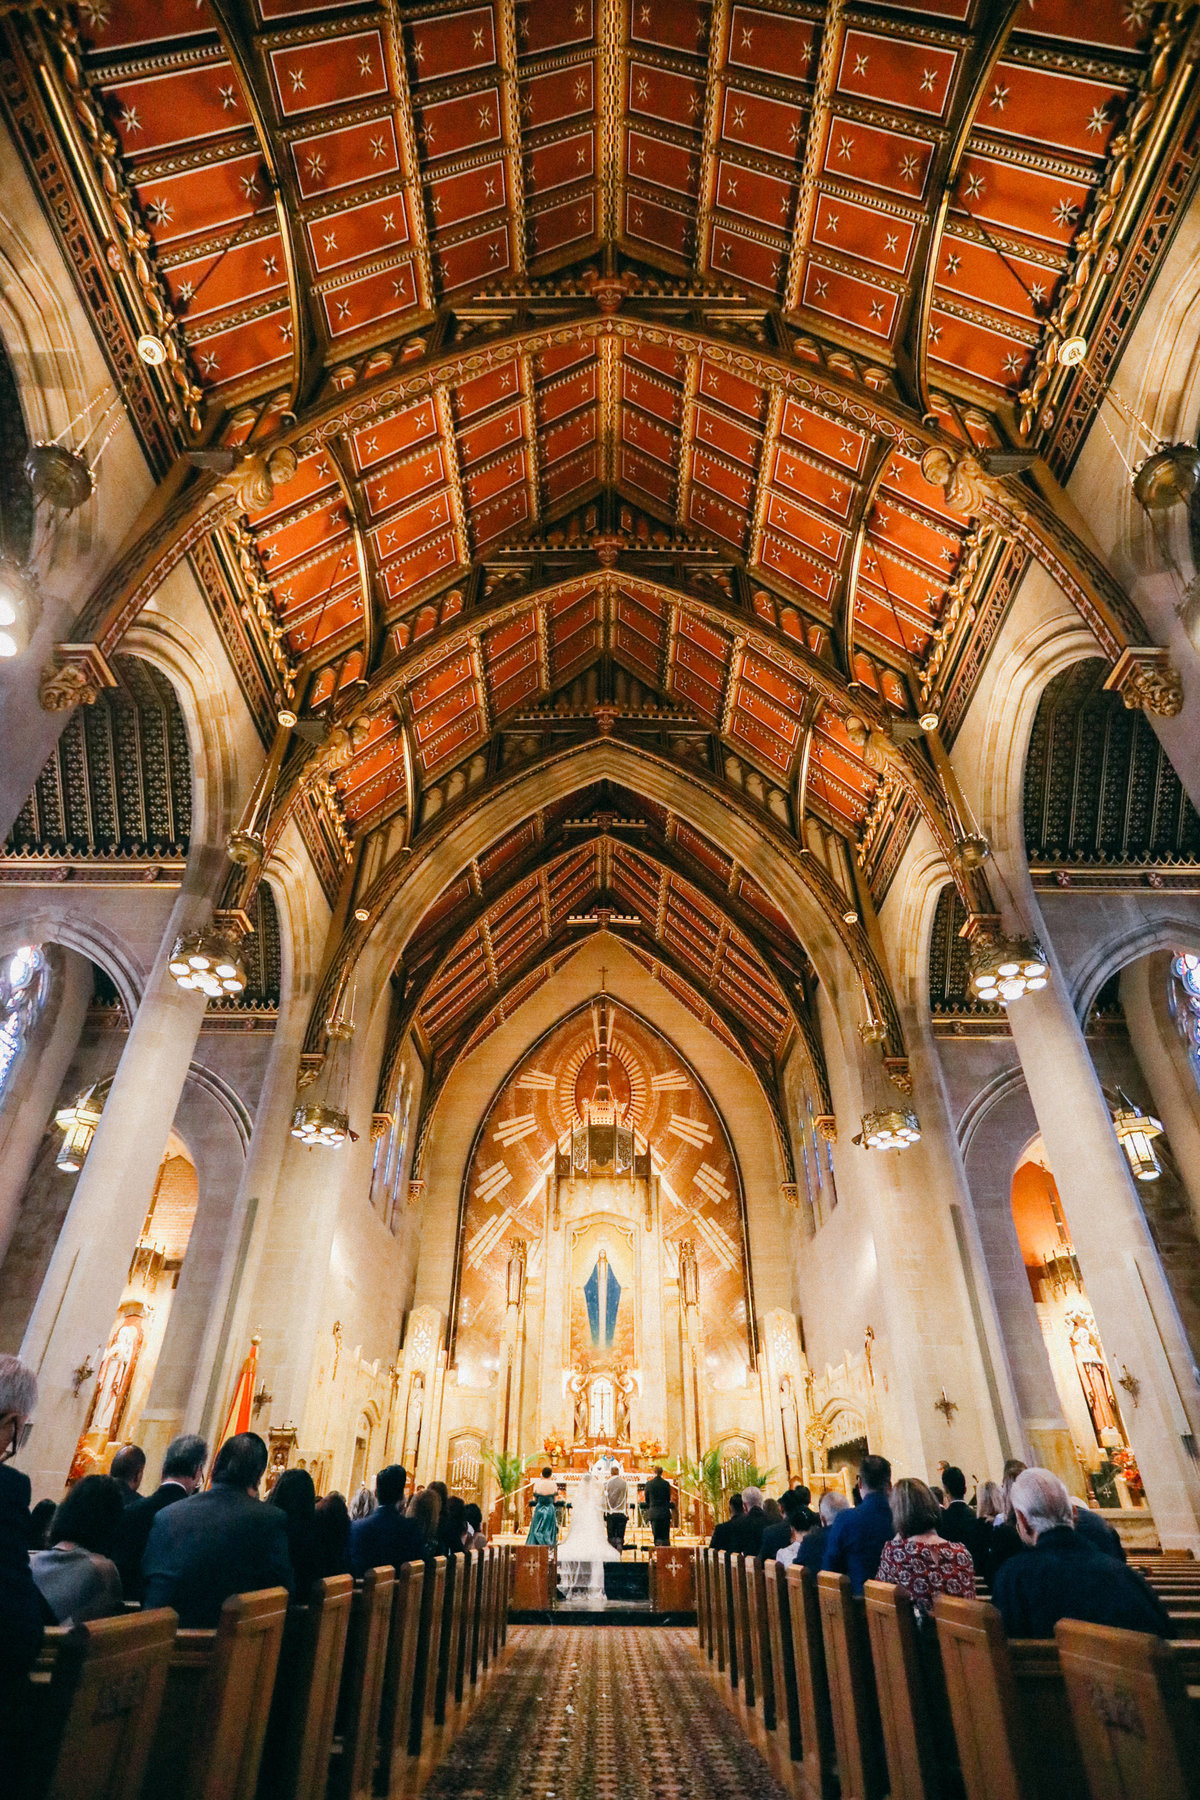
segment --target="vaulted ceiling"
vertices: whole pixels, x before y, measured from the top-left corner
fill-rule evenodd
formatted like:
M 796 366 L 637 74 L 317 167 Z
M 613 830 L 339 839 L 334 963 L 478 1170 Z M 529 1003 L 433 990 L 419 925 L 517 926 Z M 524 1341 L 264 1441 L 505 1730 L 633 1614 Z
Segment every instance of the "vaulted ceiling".
M 1082 593 L 1105 587 L 1053 504 L 1195 171 L 1200 134 L 1183 13 L 1137 0 L 939 0 L 855 7 L 788 0 L 488 0 L 347 7 L 324 0 L 86 0 L 74 17 L 9 19 L 5 107 L 69 254 L 150 459 L 173 493 L 85 609 L 75 635 L 106 658 L 171 562 L 189 556 L 266 737 L 283 702 L 315 722 L 286 765 L 280 807 L 296 805 L 331 892 L 364 836 L 406 852 L 505 777 L 598 734 L 623 739 L 806 849 L 806 819 L 839 836 L 878 897 L 919 814 L 949 848 L 960 825 L 916 713 L 955 731 L 1009 596 L 1037 544 Z M 595 796 L 526 826 L 457 879 L 406 955 L 406 1015 L 435 1061 L 477 1039 L 506 997 L 617 915 L 660 978 L 682 985 L 751 1061 L 777 1060 L 806 1005 L 803 950 L 746 873 L 630 794 L 610 803 L 636 825 L 578 828 Z M 1110 662 L 1138 635 L 1136 615 L 1118 593 L 1096 628 Z M 973 458 L 974 485 L 921 472 L 930 448 Z M 1057 356 L 1070 333 L 1086 339 L 1082 369 Z M 149 367 L 133 347 L 149 333 L 163 354 Z

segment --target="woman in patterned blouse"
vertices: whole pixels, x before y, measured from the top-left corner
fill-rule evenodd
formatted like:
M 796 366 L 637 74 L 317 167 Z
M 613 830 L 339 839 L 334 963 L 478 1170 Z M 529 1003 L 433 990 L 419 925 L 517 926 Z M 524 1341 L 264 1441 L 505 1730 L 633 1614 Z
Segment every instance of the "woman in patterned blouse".
M 876 1579 L 895 1584 L 912 1602 L 920 1618 L 931 1616 L 936 1594 L 946 1593 L 956 1597 L 974 1598 L 976 1593 L 974 1565 L 967 1547 L 945 1540 L 938 1534 L 939 1510 L 929 1487 L 918 1479 L 900 1479 L 891 1490 L 891 1507 L 896 1536 L 885 1546 Z

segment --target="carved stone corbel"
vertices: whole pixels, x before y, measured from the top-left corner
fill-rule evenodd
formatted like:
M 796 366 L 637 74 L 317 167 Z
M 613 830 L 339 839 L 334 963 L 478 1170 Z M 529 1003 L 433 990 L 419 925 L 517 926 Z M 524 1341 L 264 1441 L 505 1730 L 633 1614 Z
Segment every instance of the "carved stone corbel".
M 793 1208 L 798 1208 L 799 1202 L 798 1187 L 796 1183 L 782 1183 L 780 1188 L 781 1196 L 787 1205 Z
M 1119 692 L 1127 709 L 1144 711 L 1159 717 L 1170 718 L 1179 716 L 1185 699 L 1180 678 L 1167 649 L 1159 646 L 1128 646 L 1123 650 L 1104 684 L 1105 689 Z
M 831 1144 L 836 1144 L 838 1140 L 837 1122 L 835 1115 L 818 1115 L 813 1119 L 814 1128 L 824 1141 Z
M 883 1061 L 884 1071 L 891 1082 L 902 1095 L 911 1096 L 913 1089 L 913 1083 L 909 1060 L 906 1056 L 884 1056 Z
M 96 644 L 61 643 L 54 646 L 54 659 L 43 669 L 39 686 L 39 698 L 42 708 L 49 712 L 69 711 L 79 706 L 95 704 L 102 690 L 117 686 L 116 678 L 106 658 Z

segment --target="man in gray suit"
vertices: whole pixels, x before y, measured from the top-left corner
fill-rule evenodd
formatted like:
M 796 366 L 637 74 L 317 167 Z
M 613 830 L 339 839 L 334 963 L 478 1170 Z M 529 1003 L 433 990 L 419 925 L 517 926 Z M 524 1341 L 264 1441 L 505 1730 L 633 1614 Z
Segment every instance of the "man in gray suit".
M 606 1533 L 609 1542 L 616 1550 L 623 1551 L 627 1517 L 627 1485 L 619 1464 L 615 1459 L 609 1464 L 609 1472 L 604 1491 L 606 1512 Z
M 230 1595 L 278 1587 L 294 1592 L 294 1577 L 288 1546 L 285 1512 L 258 1499 L 258 1488 L 267 1467 L 268 1453 L 264 1440 L 255 1433 L 243 1433 L 226 1440 L 213 1463 L 210 1490 L 193 1494 L 160 1512 L 152 1524 L 142 1563 L 145 1608 L 174 1607 L 184 1628 L 211 1628 L 217 1625 L 222 1605 Z

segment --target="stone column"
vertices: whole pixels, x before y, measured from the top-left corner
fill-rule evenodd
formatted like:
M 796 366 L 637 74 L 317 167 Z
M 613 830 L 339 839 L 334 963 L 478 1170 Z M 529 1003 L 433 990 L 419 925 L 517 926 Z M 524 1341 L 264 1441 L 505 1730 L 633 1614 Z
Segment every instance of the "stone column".
M 152 968 L 98 1126 L 21 1347 L 21 1355 L 38 1373 L 39 1397 L 26 1465 L 36 1492 L 54 1495 L 63 1485 L 91 1395 L 88 1383 L 74 1391 L 73 1372 L 90 1355 L 95 1363 L 107 1339 L 127 1275 L 131 1255 L 147 1213 L 205 1011 L 204 995 L 181 989 L 169 974 L 167 959 L 178 932 L 199 928 L 209 918 L 213 890 L 224 860 L 220 852 L 206 852 L 194 858 Z
M 1200 1420 L 1200 1397 L 1192 1360 L 1085 1042 L 1057 967 L 1047 989 L 1012 1003 L 1008 1009 L 1014 1041 L 1075 1247 L 1088 1297 L 1116 1381 L 1130 1375 L 1137 1389 L 1122 1388 L 1119 1401 L 1163 1547 L 1200 1549 L 1200 1472 L 1196 1463 L 1195 1436 Z

